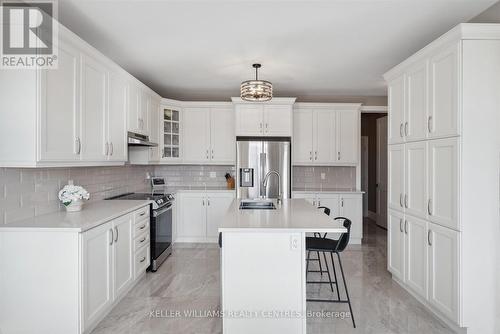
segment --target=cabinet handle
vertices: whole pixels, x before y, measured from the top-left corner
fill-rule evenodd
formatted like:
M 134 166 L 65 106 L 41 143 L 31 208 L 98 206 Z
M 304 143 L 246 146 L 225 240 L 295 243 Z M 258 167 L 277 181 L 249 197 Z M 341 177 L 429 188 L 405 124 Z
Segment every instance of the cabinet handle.
M 321 202 L 322 201 L 318 200 L 318 206 L 321 206 Z
M 142 230 L 146 227 L 145 223 L 144 225 L 143 225 L 138 229 Z
M 105 144 L 105 155 L 108 156 L 109 152 L 109 145 L 107 141 Z
M 429 115 L 427 124 L 428 126 L 428 132 L 431 133 L 432 133 L 432 116 L 430 116 Z
M 267 134 L 269 132 L 268 127 L 268 123 L 265 124 L 266 132 Z
M 404 194 L 400 193 L 400 199 L 399 197 L 400 201 L 398 202 L 400 202 L 400 206 L 403 207 L 403 195 Z
M 429 216 L 430 215 L 432 215 L 432 199 L 429 199 L 428 201 L 428 205 L 427 207 Z
M 403 233 L 403 220 L 404 219 L 400 218 L 400 232 Z
M 341 198 L 341 207 L 344 207 L 344 200 L 345 199 Z
M 209 159 L 209 151 L 207 148 L 206 153 L 206 159 Z
M 76 154 L 80 154 L 81 150 L 81 142 L 79 137 L 76 137 L 75 141 L 76 147 Z
M 114 152 L 114 147 L 112 142 L 110 142 L 110 155 L 112 156 Z
M 403 123 L 400 123 L 400 137 L 403 137 Z
M 317 201 L 313 200 L 313 206 L 316 206 L 316 202 Z
M 206 200 L 202 199 L 202 205 L 205 206 L 205 201 Z
M 146 237 L 144 237 L 138 242 L 143 243 L 146 239 Z
M 405 208 L 408 208 L 408 197 L 406 193 L 404 196 L 404 204 Z
M 141 258 L 140 263 L 144 262 L 146 258 L 147 257 L 142 257 L 142 260 Z
M 317 160 L 318 156 L 317 158 L 318 154 L 316 150 L 315 153 L 315 160 Z
M 214 151 L 212 148 L 211 153 L 211 158 L 213 161 L 214 157 Z
M 338 155 L 338 160 L 341 160 L 341 153 L 339 150 Z
M 405 122 L 404 128 L 405 136 L 408 136 L 408 122 Z
M 263 132 L 263 124 L 262 121 L 259 125 L 260 132 Z
M 429 247 L 430 246 L 432 246 L 432 240 L 431 242 L 432 238 L 431 235 L 432 231 L 430 230 L 428 230 L 428 234 L 427 239 Z
M 110 229 L 111 235 L 111 240 L 109 244 L 111 246 L 113 243 L 114 238 L 114 234 L 113 229 Z
M 115 226 L 114 228 L 116 232 L 116 235 L 114 241 L 115 242 L 119 241 L 118 240 L 118 235 L 119 235 L 117 227 Z
M 312 162 L 313 158 L 313 154 L 311 150 L 310 152 L 310 159 Z
M 143 216 L 147 213 L 144 211 L 140 213 L 140 216 Z
M 408 223 L 406 219 L 404 225 L 404 231 L 406 235 L 407 233 L 407 227 Z
M 210 200 L 211 199 L 207 198 L 207 206 L 210 206 Z

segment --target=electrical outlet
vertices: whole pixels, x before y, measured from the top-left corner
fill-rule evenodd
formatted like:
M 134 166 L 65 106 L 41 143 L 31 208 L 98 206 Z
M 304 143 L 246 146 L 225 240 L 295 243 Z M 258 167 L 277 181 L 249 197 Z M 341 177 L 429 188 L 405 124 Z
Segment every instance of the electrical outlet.
M 325 180 L 326 176 L 326 174 L 325 173 L 321 173 L 320 176 L 322 180 Z
M 216 172 L 210 172 L 210 178 L 216 178 Z

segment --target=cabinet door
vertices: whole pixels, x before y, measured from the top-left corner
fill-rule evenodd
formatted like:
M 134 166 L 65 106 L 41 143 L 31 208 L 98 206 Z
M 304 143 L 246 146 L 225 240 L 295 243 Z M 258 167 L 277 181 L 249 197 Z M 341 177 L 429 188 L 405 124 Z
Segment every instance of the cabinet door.
M 185 108 L 183 112 L 183 140 L 184 146 L 183 150 L 184 154 L 184 162 L 206 162 L 210 160 L 210 143 L 209 124 L 210 126 L 209 118 L 210 108 Z
M 236 105 L 235 109 L 236 113 L 236 136 L 260 136 L 264 134 L 264 130 L 263 109 L 262 105 L 241 104 L 243 105 Z
M 210 113 L 210 123 L 211 161 L 219 163 L 235 164 L 236 154 L 236 145 L 235 128 L 234 124 L 235 120 L 233 108 L 211 108 Z
M 128 86 L 126 81 L 117 74 L 110 73 L 109 80 L 109 108 L 107 120 L 108 138 L 108 159 L 115 161 L 127 161 L 127 136 L 126 125 L 127 103 L 127 96 Z
M 355 241 L 356 243 L 360 242 L 363 236 L 363 229 L 362 206 L 362 194 L 357 195 L 340 195 L 340 215 L 347 218 L 351 220 L 352 223 L 351 228 L 351 240 Z
M 43 161 L 71 161 L 80 159 L 80 142 L 79 124 L 80 110 L 79 101 L 80 79 L 80 56 L 79 52 L 76 48 L 60 39 L 59 44 L 58 69 L 40 71 L 41 75 L 40 84 L 40 114 L 40 154 L 39 159 Z
M 431 58 L 430 63 L 430 82 L 431 90 L 430 94 L 429 137 L 438 137 L 458 134 L 458 125 L 459 119 L 458 115 L 459 91 L 459 69 L 460 43 L 450 46 Z
M 206 199 L 204 193 L 186 193 L 181 195 L 179 205 L 181 218 L 177 225 L 178 237 L 193 238 L 206 238 Z
M 292 126 L 292 105 L 264 105 L 264 134 L 270 136 L 291 136 Z
M 150 104 L 148 120 L 149 126 L 150 141 L 159 144 L 160 122 L 160 102 L 157 98 L 151 97 L 151 102 Z M 161 151 L 160 145 L 150 148 L 150 155 L 149 159 L 152 163 L 160 160 L 160 149 Z
M 405 161 L 404 157 L 405 153 L 403 143 L 398 145 L 389 145 L 388 152 L 388 195 L 389 207 L 397 210 L 404 211 L 403 200 L 405 189 L 404 190 L 405 167 L 404 165 Z
M 337 162 L 338 155 L 337 150 L 336 125 L 336 112 L 329 110 L 316 110 L 314 113 L 314 125 L 313 134 L 314 141 L 313 148 L 314 146 L 313 158 L 315 163 L 324 164 L 328 164 Z
M 427 144 L 424 140 L 420 142 L 407 143 L 405 146 L 405 192 L 403 201 L 407 213 L 420 217 L 424 219 L 427 217 L 427 198 L 428 200 L 427 187 L 428 182 L 427 173 Z
M 87 161 L 102 161 L 106 159 L 106 152 L 105 148 L 106 138 L 105 139 L 106 129 L 105 124 L 107 108 L 107 70 L 105 66 L 98 61 L 88 56 L 82 56 L 82 90 L 81 132 L 82 147 L 81 150 L 81 159 Z
M 207 238 L 212 238 L 214 239 L 218 237 L 218 228 L 223 218 L 227 212 L 234 199 L 235 195 L 232 191 L 231 193 L 207 193 L 207 219 L 206 234 Z
M 140 128 L 144 134 L 149 135 L 150 128 L 149 127 L 149 120 L 151 105 L 151 97 L 148 91 L 144 89 L 140 89 L 139 109 L 138 111 L 140 126 Z
M 459 287 L 458 283 L 459 253 L 459 233 L 450 229 L 446 228 L 430 223 L 429 226 L 429 239 L 430 243 L 429 250 L 429 303 L 453 321 L 458 322 L 458 315 Z
M 161 157 L 161 161 L 178 161 L 181 156 L 181 148 L 183 145 L 181 133 L 182 125 L 182 113 L 180 108 L 173 108 L 169 106 L 162 106 L 160 113 L 160 135 Z
M 84 328 L 88 328 L 104 314 L 112 303 L 113 299 L 112 277 L 113 277 L 112 251 L 113 247 L 112 224 L 106 223 L 90 230 L 82 234 L 82 252 L 83 274 L 82 282 L 83 292 L 83 324 Z
M 418 140 L 425 139 L 427 135 L 427 120 L 428 114 L 427 110 L 428 106 L 428 88 L 427 61 L 415 67 L 408 72 L 406 78 L 406 102 L 407 104 L 404 128 L 405 135 L 407 140 Z
M 389 210 L 388 215 L 388 270 L 398 279 L 403 282 L 404 280 L 405 242 L 404 227 L 403 229 L 404 221 L 404 217 L 402 213 L 393 210 Z
M 446 139 L 432 140 L 428 142 L 429 158 L 429 197 L 428 208 L 429 218 L 432 222 L 455 229 L 459 229 L 458 214 L 458 184 L 459 180 L 458 173 L 458 157 L 459 151 L 458 142 L 458 138 L 450 138 Z
M 389 117 L 388 140 L 389 144 L 402 143 L 404 140 L 404 133 L 405 97 L 405 90 L 404 75 L 402 75 L 388 82 L 388 113 Z
M 297 165 L 304 164 L 309 164 L 313 163 L 313 111 L 310 109 L 296 109 L 293 113 L 293 163 Z
M 337 131 L 337 162 L 353 164 L 357 163 L 359 159 L 359 154 L 360 138 L 358 129 L 359 129 L 359 111 L 337 111 L 337 122 L 336 127 Z
M 317 195 L 316 202 L 317 206 L 321 206 L 326 207 L 330 209 L 330 216 L 333 218 L 340 216 L 341 216 L 340 203 L 339 205 L 340 200 L 340 196 L 337 194 L 332 194 L 318 193 Z
M 135 83 L 131 82 L 128 89 L 128 129 L 129 131 L 142 133 L 141 127 L 140 114 L 140 89 Z
M 406 236 L 405 244 L 406 242 L 406 276 L 405 274 L 406 283 L 412 290 L 424 299 L 427 299 L 428 265 L 428 257 L 427 222 L 423 220 L 407 215 L 406 217 L 404 229 Z
M 113 254 L 114 262 L 114 299 L 119 298 L 129 286 L 133 278 L 133 252 L 132 229 L 133 228 L 132 215 L 128 214 L 113 221 L 114 241 L 113 240 L 114 248 L 114 256 Z

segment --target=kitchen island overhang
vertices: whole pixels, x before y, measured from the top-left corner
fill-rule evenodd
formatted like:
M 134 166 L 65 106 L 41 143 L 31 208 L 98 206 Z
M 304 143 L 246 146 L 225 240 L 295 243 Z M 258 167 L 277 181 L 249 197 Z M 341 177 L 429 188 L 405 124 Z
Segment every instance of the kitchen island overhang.
M 232 203 L 219 227 L 221 251 L 221 302 L 223 317 L 223 334 L 266 333 L 306 333 L 306 253 L 305 242 L 306 234 L 315 232 L 340 234 L 347 232 L 345 227 L 303 199 L 284 199 L 280 206 L 275 202 L 276 210 L 240 210 L 241 200 L 237 199 Z

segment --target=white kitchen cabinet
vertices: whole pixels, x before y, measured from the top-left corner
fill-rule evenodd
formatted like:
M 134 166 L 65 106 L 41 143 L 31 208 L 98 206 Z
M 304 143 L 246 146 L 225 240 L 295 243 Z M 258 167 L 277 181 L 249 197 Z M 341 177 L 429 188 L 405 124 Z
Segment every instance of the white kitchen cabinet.
M 388 149 L 388 199 L 389 208 L 401 211 L 404 211 L 405 175 L 405 149 L 404 144 L 400 144 L 396 145 L 390 145 Z
M 430 223 L 428 232 L 429 256 L 429 302 L 431 305 L 453 321 L 458 322 L 459 316 L 458 312 L 459 295 L 459 232 L 434 224 Z
M 388 81 L 388 114 L 390 115 L 389 119 L 388 134 L 388 143 L 391 144 L 402 143 L 404 140 L 404 130 L 405 108 L 405 76 L 402 74 Z
M 262 105 L 258 104 L 254 105 L 250 104 L 235 105 L 236 121 L 236 135 L 243 136 L 262 136 L 264 133 L 264 114 L 263 110 Z
M 184 144 L 183 151 L 183 162 L 189 163 L 204 162 L 210 161 L 210 109 L 202 107 L 191 107 L 183 109 L 183 140 Z
M 207 238 L 215 241 L 218 237 L 218 229 L 221 223 L 221 222 L 234 199 L 234 193 L 230 192 L 223 192 L 219 193 L 208 193 L 206 196 L 207 209 L 206 234 Z
M 263 105 L 263 125 L 264 135 L 271 136 L 292 136 L 292 105 L 276 105 L 272 104 L 270 105 Z
M 318 193 L 317 192 L 316 197 L 313 201 L 313 205 L 326 207 L 330 209 L 330 216 L 334 218 L 342 215 L 340 208 L 340 196 L 342 195 L 334 194 L 322 193 Z
M 150 138 L 150 141 L 159 145 L 149 148 L 150 153 L 149 162 L 158 162 L 160 159 L 160 153 L 161 149 L 160 140 L 160 126 L 162 125 L 160 121 L 160 99 L 152 96 L 150 98 L 150 106 L 148 110 L 149 111 L 148 120 L 148 126 Z
M 429 162 L 429 191 L 428 208 L 429 220 L 435 223 L 454 229 L 459 230 L 458 211 L 459 157 L 459 146 L 457 138 L 431 140 L 428 142 Z
M 130 81 L 128 88 L 128 111 L 127 115 L 128 121 L 127 120 L 128 126 L 128 130 L 132 132 L 143 133 L 142 125 L 140 103 L 141 94 L 140 89 L 136 83 Z
M 423 299 L 427 299 L 428 275 L 428 239 L 427 241 L 428 232 L 427 221 L 406 215 L 404 224 L 405 242 L 405 282 L 408 286 L 411 289 Z
M 460 73 L 459 65 L 460 63 L 461 43 L 454 43 L 445 47 L 430 58 L 430 95 L 429 126 L 429 137 L 441 137 L 459 134 L 459 95 L 460 83 L 459 79 Z
M 355 194 L 351 195 L 347 194 L 340 194 L 339 204 L 340 216 L 345 217 L 350 219 L 352 223 L 351 232 L 351 238 L 352 242 L 357 244 L 360 243 L 363 237 L 363 228 L 362 205 L 362 198 L 361 194 Z
M 388 210 L 388 269 L 392 274 L 395 277 L 404 283 L 405 264 L 404 262 L 405 246 L 404 221 L 404 215 L 400 212 L 392 210 Z
M 403 201 L 404 206 L 407 213 L 425 219 L 427 218 L 427 202 L 428 198 L 427 189 L 428 184 L 427 169 L 427 141 L 420 141 L 405 144 L 405 166 L 404 171 L 405 181 Z
M 316 206 L 317 194 L 313 193 L 306 193 L 298 192 L 294 192 L 292 196 L 293 198 L 300 199 L 304 199 L 309 203 L 315 206 Z
M 404 133 L 406 141 L 420 140 L 425 139 L 428 131 L 427 127 L 428 113 L 428 66 L 427 62 L 422 62 L 424 63 L 418 64 L 409 70 L 406 75 L 406 107 L 404 127 Z
M 234 111 L 232 107 L 215 107 L 210 109 L 210 143 L 211 147 L 210 158 L 212 163 L 216 163 L 233 165 L 235 163 L 236 155 L 236 146 L 234 124 Z
M 58 47 L 58 68 L 53 70 L 40 70 L 40 110 L 39 161 L 75 161 L 80 160 L 79 152 L 80 148 L 80 76 L 80 53 L 77 47 L 64 39 L 60 39 Z M 22 90 L 23 82 L 14 78 L 8 78 L 9 73 L 2 73 L 12 87 L 16 81 L 19 85 L 18 89 Z M 6 86 L 2 88 L 4 95 L 1 100 L 6 101 L 10 95 Z M 6 113 L 8 107 L 2 107 L 2 113 Z M 1 124 L 8 124 L 6 120 Z
M 133 274 L 133 228 L 133 218 L 131 214 L 120 217 L 113 221 L 113 242 L 114 246 L 113 250 L 114 268 L 114 299 L 120 298 L 126 292 L 134 277 Z
M 140 90 L 140 100 L 139 105 L 140 107 L 139 112 L 141 123 L 141 127 L 142 133 L 147 134 L 145 135 L 150 135 L 150 125 L 149 120 L 151 109 L 151 96 L 148 89 L 147 91 L 143 86 Z
M 182 112 L 180 107 L 175 105 L 165 105 L 162 101 L 160 116 L 160 123 L 159 121 L 160 131 L 161 161 L 165 161 L 169 162 L 176 161 L 180 161 L 183 144 L 181 135 L 182 123 Z
M 82 69 L 81 92 L 82 90 L 80 133 L 81 131 L 81 159 L 89 161 L 101 161 L 107 158 L 105 150 L 106 137 L 106 127 L 105 123 L 106 119 L 107 103 L 107 80 L 108 75 L 106 66 L 90 56 L 82 55 Z
M 328 164 L 337 160 L 337 138 L 336 113 L 328 110 L 315 110 L 313 116 L 313 149 L 310 156 L 312 161 L 319 164 Z M 298 126 L 302 126 L 300 123 Z
M 128 91 L 128 85 L 125 78 L 123 76 L 113 72 L 110 72 L 109 77 L 109 107 L 106 120 L 107 128 L 107 142 L 106 152 L 109 160 L 118 161 L 127 161 L 127 141 L 126 120 Z
M 355 112 L 350 110 L 346 111 L 336 111 L 337 147 L 337 160 L 339 163 L 356 164 L 359 159 L 360 144 L 359 129 L 360 123 L 359 116 L 359 112 Z
M 314 111 L 311 109 L 296 109 L 293 114 L 293 162 L 296 164 L 308 164 L 313 162 L 313 155 L 314 135 L 316 127 L 314 121 Z
M 83 328 L 88 328 L 101 319 L 113 302 L 113 228 L 111 221 L 84 233 L 82 237 L 82 251 L 83 277 L 82 281 L 83 293 Z

